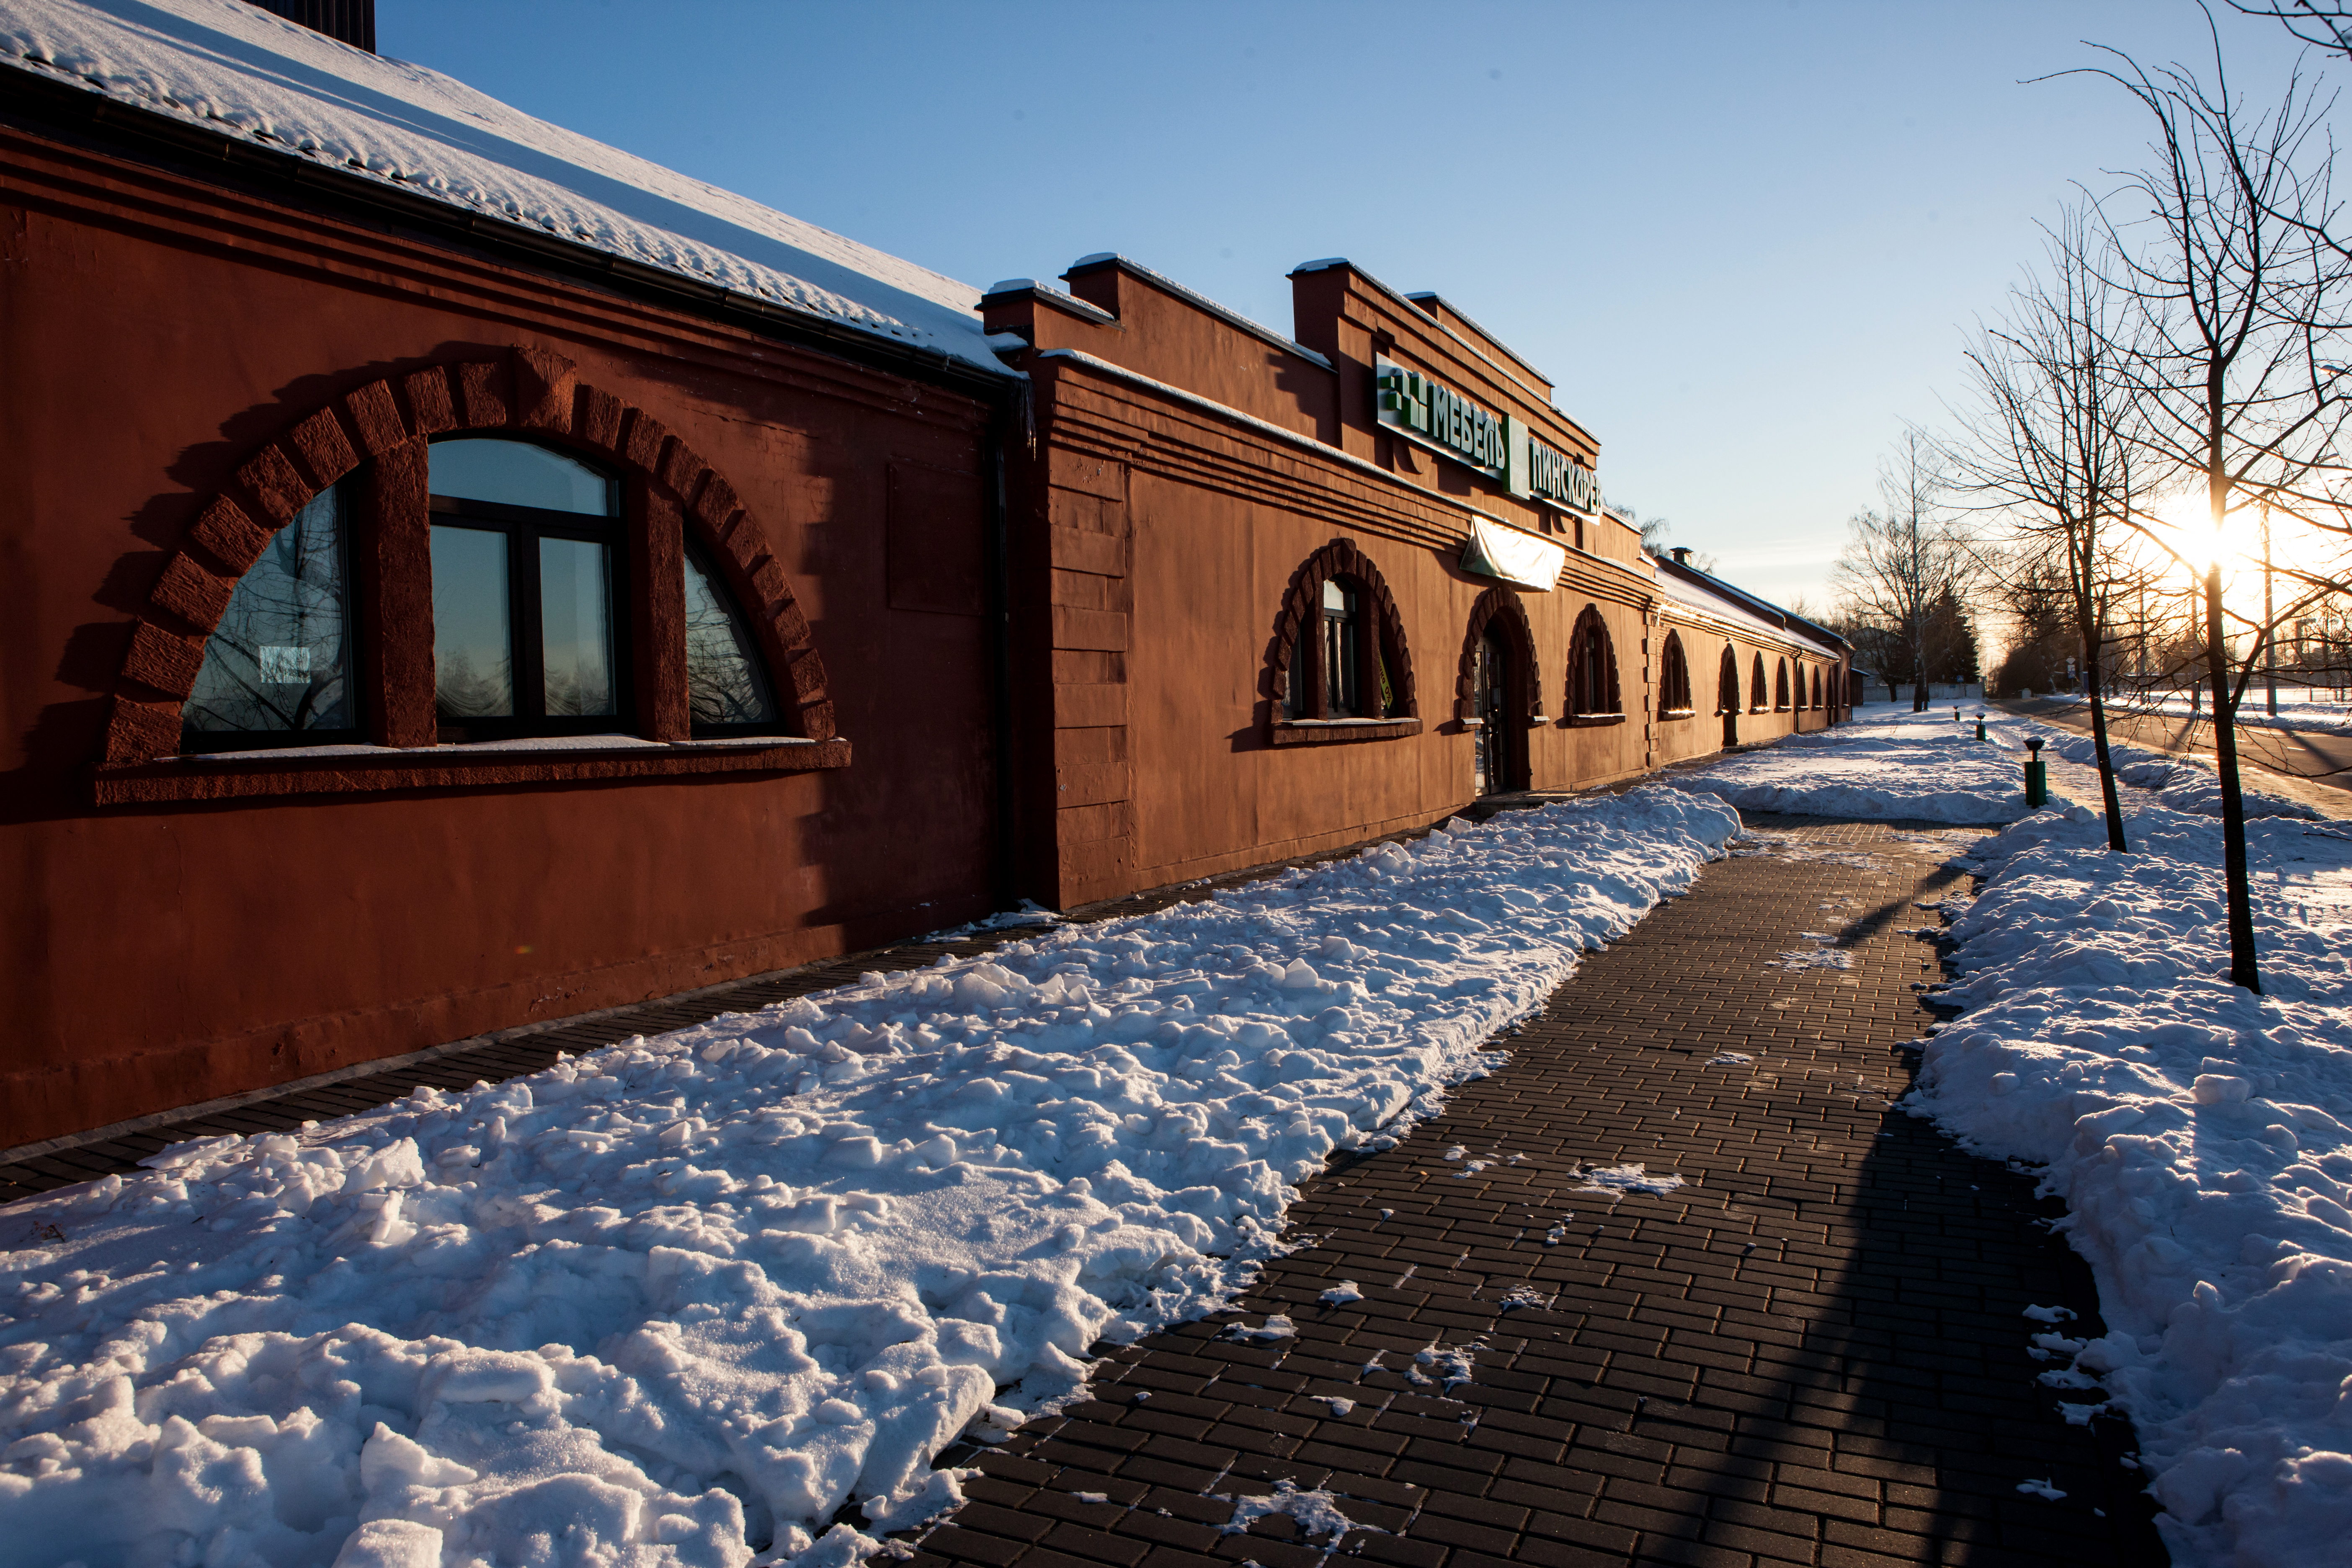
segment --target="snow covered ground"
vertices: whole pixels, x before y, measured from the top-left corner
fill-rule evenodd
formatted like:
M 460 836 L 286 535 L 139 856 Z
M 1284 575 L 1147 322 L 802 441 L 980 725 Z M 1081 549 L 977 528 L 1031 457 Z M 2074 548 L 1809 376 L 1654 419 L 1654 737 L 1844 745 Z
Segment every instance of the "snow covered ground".
M 877 1544 L 835 1515 L 853 1500 L 875 1530 L 915 1522 L 960 1495 L 931 1457 L 968 1429 L 985 1436 L 1078 1387 L 1088 1346 L 1213 1310 L 1271 1255 L 1295 1186 L 1338 1148 L 1381 1146 L 1433 1108 L 1444 1086 L 1488 1069 L 1493 1032 L 1533 1010 L 1579 960 L 1688 881 L 1738 831 L 1734 814 L 1704 796 L 1654 786 L 1466 825 L 1143 917 L 1041 930 L 987 956 L 895 975 L 583 1057 L 530 1078 L 454 1096 L 425 1089 L 383 1110 L 288 1134 L 181 1144 L 134 1178 L 112 1178 L 0 1211 L 1 1557 L 25 1568 L 413 1568 L 553 1561 L 726 1565 L 762 1557 L 839 1568 Z
M 2061 1309 L 2021 1324 L 2080 1421 L 2112 1405 L 2134 1420 L 2175 1563 L 2268 1568 L 2345 1561 L 2352 1521 L 2352 833 L 2289 802 L 2256 801 L 2249 827 L 2265 994 L 2256 997 L 2227 984 L 2217 791 L 2210 769 L 2123 747 L 2130 856 L 2109 855 L 2100 816 L 2067 803 L 2019 820 L 1973 852 L 1989 881 L 1952 924 L 1960 978 L 1941 997 L 1967 1010 L 1930 1039 L 1911 1111 L 1932 1118 L 1978 1152 L 2042 1167 L 2043 1189 L 2065 1200 L 2068 1240 L 2093 1266 L 2108 1332 L 2094 1340 L 2068 1335 Z M 1831 733 L 1823 752 L 1852 744 L 1855 762 L 1826 768 L 1814 795 L 1787 775 L 1793 745 L 1718 764 L 1701 786 L 1736 800 L 1769 784 L 1777 809 L 1846 813 L 1859 782 L 1893 814 L 1984 822 L 2019 815 L 1989 791 L 1981 814 L 1917 810 L 1978 773 L 1940 736 L 1949 719 L 1895 713 Z M 1991 746 L 2012 772 L 2024 736 L 2039 733 L 2064 759 L 2090 762 L 2090 739 L 2021 721 L 2000 721 Z M 1856 779 L 1855 773 L 1916 768 L 1914 780 Z
M 2001 824 L 2026 815 L 2021 770 L 2011 740 L 1990 745 L 1974 741 L 1974 722 L 1954 723 L 1948 709 L 1922 714 L 1885 710 L 1845 726 L 1789 737 L 1763 750 L 1725 756 L 1669 775 L 1675 787 L 1710 794 L 1742 810 L 1877 818 L 1909 818 L 1964 824 Z
M 2304 689 L 2281 687 L 2277 715 L 2268 713 L 2265 691 L 2258 682 L 2249 686 L 2237 712 L 2239 725 L 2352 736 L 2352 703 L 2336 700 L 2326 689 L 2315 689 L 2315 694 L 2307 694 Z M 2110 706 L 2120 714 L 2161 714 L 2177 719 L 2189 718 L 2192 710 L 2189 698 L 2184 694 L 2150 694 L 2146 696 L 2110 698 Z M 2210 717 L 2210 702 L 2200 705 L 2197 710 L 2200 717 Z

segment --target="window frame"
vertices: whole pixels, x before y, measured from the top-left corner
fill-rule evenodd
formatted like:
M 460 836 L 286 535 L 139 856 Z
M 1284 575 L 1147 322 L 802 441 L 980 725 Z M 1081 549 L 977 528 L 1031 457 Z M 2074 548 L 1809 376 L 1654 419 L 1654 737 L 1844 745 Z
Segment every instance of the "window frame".
M 632 737 L 638 735 L 633 629 L 635 584 L 631 581 L 625 486 L 602 466 L 547 443 L 462 431 L 431 444 L 493 440 L 558 454 L 604 480 L 610 510 L 605 516 L 439 495 L 427 491 L 426 527 L 452 526 L 502 532 L 507 539 L 509 655 L 513 714 L 453 721 L 439 711 L 436 687 L 436 740 L 441 745 L 606 734 Z M 544 630 L 539 542 L 547 536 L 602 544 L 607 552 L 606 595 L 614 686 L 613 713 L 554 719 L 545 713 Z
M 1274 745 L 1398 738 L 1421 732 L 1411 659 L 1402 627 L 1375 563 L 1342 539 L 1307 557 L 1291 578 L 1269 663 L 1267 741 Z M 1354 703 L 1345 703 L 1326 676 L 1336 616 L 1324 602 L 1327 590 L 1335 584 L 1352 606 L 1337 616 L 1343 644 L 1351 633 L 1355 658 Z
M 1680 719 L 1696 717 L 1696 711 L 1690 679 L 1688 655 L 1676 629 L 1667 627 L 1661 641 L 1658 715 L 1661 719 Z M 1678 694 L 1681 700 L 1678 704 L 1675 700 Z

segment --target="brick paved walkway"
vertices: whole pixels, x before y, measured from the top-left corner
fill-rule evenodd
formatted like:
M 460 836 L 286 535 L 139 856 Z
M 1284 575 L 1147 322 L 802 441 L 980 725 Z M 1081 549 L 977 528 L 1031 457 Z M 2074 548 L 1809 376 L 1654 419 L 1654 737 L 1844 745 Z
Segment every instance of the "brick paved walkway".
M 1414 1568 L 1594 1564 L 2163 1563 L 2121 1422 L 2065 1426 L 2028 1353 L 2027 1304 L 2065 1304 L 2099 1332 L 2088 1270 L 2038 1225 L 2031 1179 L 1959 1152 L 1942 1134 L 1887 1106 L 1907 1085 L 1936 952 L 1905 929 L 1937 923 L 1916 905 L 1964 883 L 1936 846 L 1887 826 L 1765 821 L 1789 836 L 1776 852 L 1727 861 L 1586 965 L 1511 1042 L 1511 1066 L 1455 1093 L 1444 1116 L 1391 1152 L 1361 1159 L 1310 1184 L 1291 1219 L 1303 1248 L 1267 1268 L 1242 1318 L 1186 1326 L 1108 1353 L 1090 1400 L 977 1455 L 971 1504 L 920 1541 L 915 1567 L 1314 1568 L 1331 1552 Z M 1232 1496 L 1275 1496 L 1280 1481 L 1328 1491 L 1355 1528 L 1336 1542 L 1278 1513 L 1226 1534 Z M 1635 1163 L 1689 1184 L 1663 1196 L 1585 1191 L 1581 1169 Z M 1803 932 L 1832 932 L 1852 967 L 1775 968 L 1782 954 L 1819 948 Z M 1275 1310 L 1296 1321 L 1297 1336 L 1263 1349 L 1230 1332 Z M 1319 1293 L 1346 1279 L 1364 1300 L 1327 1307 Z M 2063 1501 L 2020 1494 L 2025 1479 L 2053 1481 Z

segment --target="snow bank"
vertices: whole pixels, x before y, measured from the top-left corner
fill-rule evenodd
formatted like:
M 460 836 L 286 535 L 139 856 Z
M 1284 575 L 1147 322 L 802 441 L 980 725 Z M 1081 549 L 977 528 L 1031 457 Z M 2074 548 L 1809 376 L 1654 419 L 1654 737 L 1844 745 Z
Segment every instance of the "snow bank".
M 2227 984 L 2219 824 L 2211 818 L 2152 805 L 2128 816 L 2131 856 L 2110 856 L 2096 816 L 2079 809 L 2021 822 L 1981 850 L 1992 879 L 1952 929 L 1964 977 L 1942 996 L 1969 1010 L 1930 1041 L 1915 1106 L 1981 1153 L 2044 1165 L 2043 1189 L 2066 1200 L 2070 1239 L 2096 1272 L 2108 1334 L 2087 1343 L 2055 1331 L 2036 1336 L 2055 1387 L 2084 1389 L 2082 1419 L 2108 1399 L 2134 1419 L 2176 1562 L 2271 1566 L 2338 1560 L 2352 1515 L 2352 838 L 2275 818 L 2249 824 L 2265 996 Z
M 1933 710 L 1868 716 L 1833 729 L 1790 736 L 1763 750 L 1735 754 L 1668 778 L 1674 787 L 1713 795 L 1741 809 L 1868 818 L 1906 818 L 1968 824 L 2006 824 L 2026 815 L 2020 760 L 2001 745 L 1975 741 L 1973 721 L 1963 726 Z
M 2221 791 L 2215 763 L 2202 757 L 2179 757 L 2110 740 L 2110 753 L 2119 782 L 2153 793 L 2162 804 L 2177 811 L 2218 818 L 2221 814 Z M 2070 762 L 2095 768 L 2096 763 L 2095 742 L 2090 735 L 2036 723 L 2012 724 L 2009 728 L 2028 730 L 2045 738 L 2048 750 Z M 2246 779 L 2256 776 L 2251 770 L 2241 770 L 2242 795 L 2245 816 L 2321 819 L 2321 813 L 2301 802 L 2244 786 Z
M 854 1499 L 875 1529 L 913 1522 L 956 1500 L 958 1476 L 928 1461 L 968 1427 L 984 1439 L 1078 1384 L 1089 1346 L 1210 1310 L 1270 1255 L 1295 1187 L 1337 1148 L 1384 1146 L 1450 1082 L 1485 1070 L 1491 1033 L 1535 1008 L 1578 960 L 1688 881 L 1738 829 L 1728 809 L 1682 792 L 1648 788 L 1497 817 L 1131 920 L 1056 928 L 980 959 L 893 975 L 571 1061 L 530 1078 L 453 1096 L 425 1089 L 386 1110 L 302 1132 L 180 1144 L 135 1178 L 111 1178 L 6 1210 L 0 1258 L 0 1527 L 12 1563 L 296 1567 L 593 1560 L 740 1566 L 758 1549 L 832 1568 L 875 1545 L 834 1515 Z
M 237 0 L 0 0 L 0 67 L 78 89 L 224 137 L 643 265 L 943 353 L 993 373 L 1007 374 L 983 341 L 976 289 L 519 111 L 436 71 L 366 53 Z
M 2283 690 L 2277 715 L 2269 714 L 2263 689 L 2251 685 L 2239 706 L 2235 720 L 2239 726 L 2352 736 L 2352 705 L 2331 698 L 2294 697 Z M 2114 710 L 2134 714 L 2158 713 L 2179 719 L 2210 717 L 2210 703 L 2200 703 L 2193 709 L 2187 695 L 2169 694 L 2132 700 L 2110 700 Z

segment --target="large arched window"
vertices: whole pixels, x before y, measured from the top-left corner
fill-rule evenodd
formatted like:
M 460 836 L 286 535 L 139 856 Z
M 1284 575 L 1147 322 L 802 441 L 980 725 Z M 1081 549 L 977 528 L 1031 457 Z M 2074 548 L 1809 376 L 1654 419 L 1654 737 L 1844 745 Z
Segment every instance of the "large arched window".
M 1374 565 L 1348 542 L 1339 540 L 1309 558 L 1294 576 L 1285 605 L 1273 660 L 1273 693 L 1277 715 L 1286 725 L 1312 728 L 1351 721 L 1354 733 L 1378 722 L 1410 722 L 1413 714 L 1411 669 L 1393 603 Z
M 1790 688 L 1788 660 L 1783 658 L 1777 661 L 1774 689 L 1776 710 L 1788 710 L 1790 707 Z
M 1659 689 L 1659 714 L 1661 718 L 1689 716 L 1694 711 L 1690 677 L 1686 657 L 1677 632 L 1669 629 L 1664 635 L 1661 654 Z
M 1749 685 L 1749 707 L 1752 711 L 1765 711 L 1768 705 L 1766 668 L 1759 652 L 1753 657 Z
M 1717 703 L 1717 712 L 1723 714 L 1735 714 L 1741 709 L 1740 686 L 1734 647 L 1727 643 L 1719 662 Z
M 1615 715 L 1621 713 L 1616 663 L 1607 627 L 1596 606 L 1588 605 L 1579 616 L 1570 637 L 1568 664 L 1567 712 L 1571 716 Z

